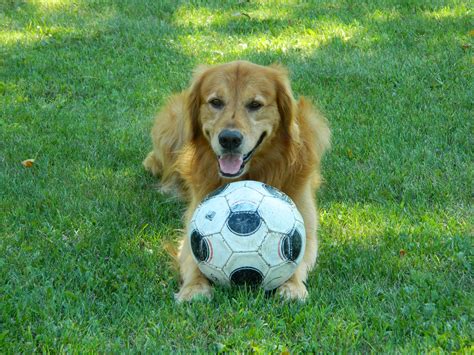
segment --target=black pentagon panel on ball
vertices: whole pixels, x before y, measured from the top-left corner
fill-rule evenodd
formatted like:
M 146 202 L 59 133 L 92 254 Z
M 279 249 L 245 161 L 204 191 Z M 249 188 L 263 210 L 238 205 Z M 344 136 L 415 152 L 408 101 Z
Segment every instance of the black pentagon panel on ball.
M 230 276 L 231 282 L 236 285 L 259 286 L 262 282 L 264 277 L 261 271 L 255 268 L 251 267 L 242 267 L 233 271 Z
M 302 249 L 303 242 L 301 234 L 295 229 L 292 233 L 283 237 L 281 244 L 281 253 L 286 260 L 292 261 L 296 261 L 300 254 Z
M 194 230 L 191 235 L 191 248 L 193 253 L 197 260 L 201 261 L 205 261 L 208 259 L 209 255 L 209 246 L 207 240 L 196 230 Z
M 285 201 L 293 205 L 293 201 L 285 194 L 274 187 L 267 184 L 263 184 L 264 188 L 274 197 Z
M 240 236 L 247 236 L 252 234 L 258 230 L 262 222 L 260 215 L 254 211 L 238 211 L 231 213 L 227 221 L 227 225 L 232 232 Z
M 225 190 L 226 190 L 229 185 L 230 184 L 226 184 L 218 188 L 210 193 L 203 199 L 201 203 L 202 203 L 220 194 Z

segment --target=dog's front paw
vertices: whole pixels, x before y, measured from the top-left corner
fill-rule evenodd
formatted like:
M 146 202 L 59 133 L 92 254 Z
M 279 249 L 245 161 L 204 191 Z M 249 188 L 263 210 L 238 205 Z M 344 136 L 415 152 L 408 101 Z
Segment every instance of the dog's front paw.
M 207 280 L 201 280 L 192 284 L 182 286 L 179 292 L 175 294 L 175 299 L 178 303 L 195 300 L 202 299 L 212 299 L 212 288 Z
M 305 285 L 301 282 L 289 280 L 277 289 L 277 293 L 283 298 L 287 300 L 295 300 L 303 302 L 308 298 L 308 292 Z

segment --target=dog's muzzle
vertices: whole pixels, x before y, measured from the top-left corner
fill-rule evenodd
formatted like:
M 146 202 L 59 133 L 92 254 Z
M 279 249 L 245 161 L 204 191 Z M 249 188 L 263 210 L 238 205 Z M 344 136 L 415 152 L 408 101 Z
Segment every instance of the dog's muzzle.
M 218 157 L 218 162 L 220 174 L 224 177 L 231 178 L 235 178 L 240 176 L 243 172 L 246 164 L 251 158 L 254 153 L 258 147 L 263 141 L 266 135 L 266 132 L 263 132 L 256 144 L 252 150 L 245 154 L 237 153 L 232 152 L 223 154 Z M 219 136 L 219 142 L 221 136 L 222 132 Z M 236 139 L 234 135 L 231 139 Z M 230 145 L 232 143 L 226 143 Z M 241 135 L 239 131 L 240 137 Z M 235 142 L 232 144 L 236 144 Z M 241 143 L 240 141 L 239 147 Z

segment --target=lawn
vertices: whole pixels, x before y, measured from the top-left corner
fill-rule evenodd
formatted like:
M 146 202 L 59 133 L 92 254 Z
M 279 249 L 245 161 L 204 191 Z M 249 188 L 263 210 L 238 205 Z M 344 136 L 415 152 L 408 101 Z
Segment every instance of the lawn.
M 198 2 L 130 0 L 1 0 L 0 7 L 0 176 L 1 180 L 0 281 L 0 353 L 61 352 L 209 352 L 222 351 L 290 353 L 313 352 L 382 352 L 473 351 L 474 336 L 473 255 L 473 188 L 474 16 L 469 1 L 415 0 L 340 1 L 278 2 L 260 1 Z M 310 97 L 328 117 L 333 131 L 333 147 L 322 164 L 326 183 L 318 195 L 321 219 L 319 264 L 308 280 L 310 298 L 306 304 L 288 303 L 259 291 L 217 288 L 213 301 L 176 305 L 172 294 L 178 290 L 177 274 L 163 246 L 178 239 L 184 204 L 156 192 L 154 179 L 142 169 L 141 162 L 151 147 L 149 132 L 153 117 L 168 95 L 187 86 L 192 68 L 201 63 L 219 63 L 244 58 L 260 64 L 281 63 L 290 69 L 295 94 Z M 24 159 L 36 159 L 31 167 L 21 165 Z

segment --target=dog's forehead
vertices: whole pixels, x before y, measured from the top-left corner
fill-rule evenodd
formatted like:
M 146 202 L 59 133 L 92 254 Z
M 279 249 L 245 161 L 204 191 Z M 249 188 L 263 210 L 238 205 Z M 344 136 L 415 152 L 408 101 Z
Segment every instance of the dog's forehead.
M 259 67 L 251 68 L 234 65 L 236 66 L 216 68 L 207 74 L 203 81 L 202 88 L 202 95 L 206 97 L 213 93 L 221 97 L 231 97 L 237 95 L 243 98 L 259 96 L 270 99 L 276 95 L 276 89 L 274 80 L 268 71 Z

